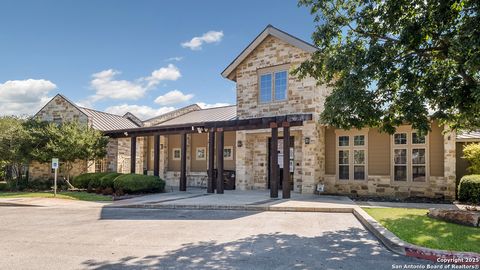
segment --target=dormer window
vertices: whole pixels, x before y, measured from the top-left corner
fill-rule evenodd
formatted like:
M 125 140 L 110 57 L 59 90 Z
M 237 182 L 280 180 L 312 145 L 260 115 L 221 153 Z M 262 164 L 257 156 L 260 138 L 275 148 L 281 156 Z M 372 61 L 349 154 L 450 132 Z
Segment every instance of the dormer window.
M 280 70 L 282 71 L 277 71 L 265 73 L 260 73 L 259 86 L 259 99 L 260 103 L 266 103 L 278 101 L 283 101 L 287 99 L 287 83 L 288 75 L 286 70 Z

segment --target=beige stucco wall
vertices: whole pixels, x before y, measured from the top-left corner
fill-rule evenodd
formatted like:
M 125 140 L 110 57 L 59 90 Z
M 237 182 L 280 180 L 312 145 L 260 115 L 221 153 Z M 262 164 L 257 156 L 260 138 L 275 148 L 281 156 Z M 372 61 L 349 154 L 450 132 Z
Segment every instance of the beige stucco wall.
M 390 175 L 390 164 L 391 158 L 390 141 L 391 139 L 389 134 L 377 131 L 378 129 L 373 128 L 368 130 L 368 173 L 372 175 Z

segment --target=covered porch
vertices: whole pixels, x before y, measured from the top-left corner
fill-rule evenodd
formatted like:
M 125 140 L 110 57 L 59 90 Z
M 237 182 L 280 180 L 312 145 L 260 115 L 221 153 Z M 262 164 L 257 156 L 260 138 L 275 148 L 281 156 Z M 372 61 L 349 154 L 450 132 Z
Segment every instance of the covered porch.
M 225 157 L 225 151 L 234 153 L 227 147 L 246 147 L 241 139 L 235 135 L 244 132 L 259 130 L 270 130 L 269 149 L 268 174 L 271 198 L 277 198 L 280 185 L 283 198 L 290 198 L 291 185 L 290 180 L 290 170 L 291 166 L 290 151 L 291 139 L 290 128 L 303 126 L 304 121 L 312 121 L 312 114 L 294 114 L 288 115 L 244 119 L 240 119 L 171 125 L 155 126 L 104 132 L 109 137 L 124 140 L 129 138 L 129 173 L 142 173 L 143 167 L 140 171 L 138 166 L 146 162 L 148 167 L 153 167 L 152 175 L 160 176 L 161 167 L 177 165 L 179 173 L 170 175 L 179 179 L 178 191 L 187 191 L 187 172 L 191 172 L 193 167 L 199 173 L 206 174 L 206 187 L 208 193 L 224 194 L 225 184 L 223 177 L 225 170 L 232 169 L 232 160 Z M 147 158 L 138 165 L 137 158 L 140 154 L 137 145 L 138 141 L 152 145 L 151 149 L 153 158 Z M 172 137 L 176 140 L 179 147 L 173 151 L 165 151 L 162 141 L 173 142 Z M 199 147 L 198 153 L 193 152 L 192 146 L 202 140 L 206 145 L 203 150 Z M 191 163 L 191 157 L 197 154 L 206 158 L 204 162 Z M 279 129 L 282 136 L 280 145 L 285 149 L 278 149 Z M 236 174 L 243 174 L 242 170 L 233 165 L 234 170 Z M 283 162 L 282 176 L 280 174 L 278 163 Z M 241 164 L 242 160 L 238 160 L 233 163 Z M 225 143 L 226 138 L 229 142 L 226 149 Z M 279 160 L 278 152 L 282 153 L 280 157 L 283 161 Z M 186 149 L 188 144 L 191 149 Z

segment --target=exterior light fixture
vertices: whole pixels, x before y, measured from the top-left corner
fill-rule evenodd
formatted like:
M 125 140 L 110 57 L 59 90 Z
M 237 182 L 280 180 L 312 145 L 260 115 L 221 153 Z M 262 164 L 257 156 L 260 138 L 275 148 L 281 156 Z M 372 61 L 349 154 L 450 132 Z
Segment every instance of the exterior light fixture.
M 128 135 L 128 132 L 124 132 L 124 134 L 127 138 Z
M 304 142 L 305 140 L 305 144 L 310 144 L 310 138 L 309 137 L 305 137 Z
M 243 142 L 240 140 L 238 140 L 237 143 L 237 147 L 242 147 L 243 146 Z

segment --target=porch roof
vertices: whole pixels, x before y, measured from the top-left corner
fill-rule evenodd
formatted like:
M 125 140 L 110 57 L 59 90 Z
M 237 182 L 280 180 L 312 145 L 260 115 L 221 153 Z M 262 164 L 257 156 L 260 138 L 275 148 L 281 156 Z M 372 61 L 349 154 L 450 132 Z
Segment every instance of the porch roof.
M 220 121 L 211 121 L 165 125 L 145 127 L 132 128 L 117 130 L 104 131 L 105 135 L 116 138 L 123 137 L 147 136 L 156 135 L 163 135 L 187 133 L 192 133 L 214 131 L 228 131 L 249 130 L 270 128 L 274 126 L 280 127 L 288 122 L 288 126 L 302 126 L 304 121 L 312 120 L 312 114 L 289 114 L 291 115 L 286 115 L 254 118 L 226 120 Z

